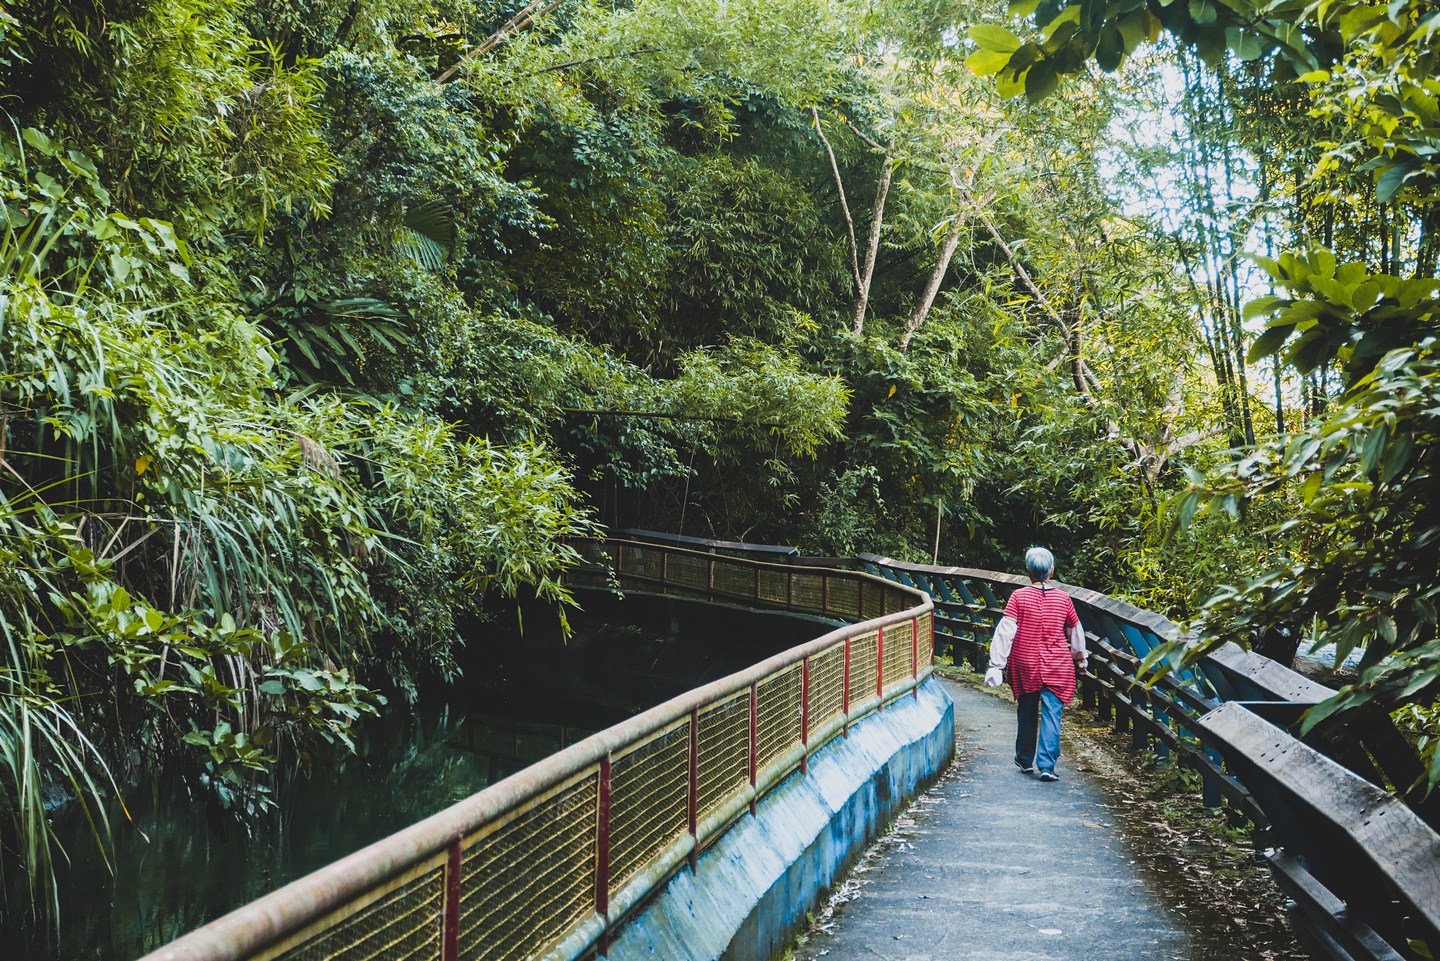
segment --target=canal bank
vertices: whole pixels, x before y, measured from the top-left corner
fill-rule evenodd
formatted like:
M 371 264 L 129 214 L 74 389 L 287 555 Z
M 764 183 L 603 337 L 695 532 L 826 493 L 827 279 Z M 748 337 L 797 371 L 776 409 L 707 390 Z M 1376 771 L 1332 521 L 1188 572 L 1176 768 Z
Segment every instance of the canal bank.
M 955 706 L 936 678 L 921 684 L 914 697 L 903 696 L 851 727 L 847 736 L 836 737 L 810 758 L 806 773 L 796 772 L 758 802 L 754 815 L 746 815 L 698 858 L 694 871 L 683 867 L 646 907 L 620 929 L 606 956 L 610 961 L 767 961 L 792 938 L 816 903 L 904 805 L 943 771 L 954 754 Z
M 22 871 L 0 872 L 9 888 L 0 899 L 0 934 L 8 961 L 130 961 L 217 917 L 497 783 L 591 734 L 693 687 L 809 639 L 826 629 L 810 620 L 772 612 L 748 611 L 677 599 L 584 592 L 567 636 L 560 632 L 553 611 L 541 605 L 497 612 L 489 623 L 469 625 L 455 681 L 420 680 L 416 703 L 407 705 L 405 691 L 391 690 L 382 717 L 364 719 L 353 732 L 354 753 L 314 746 L 289 749 L 271 786 L 272 809 L 251 816 L 221 809 L 200 785 L 169 772 L 150 773 L 140 759 L 107 810 L 113 836 L 103 856 L 81 811 L 63 803 L 51 814 L 68 858 L 57 866 L 60 904 L 55 922 L 28 909 Z

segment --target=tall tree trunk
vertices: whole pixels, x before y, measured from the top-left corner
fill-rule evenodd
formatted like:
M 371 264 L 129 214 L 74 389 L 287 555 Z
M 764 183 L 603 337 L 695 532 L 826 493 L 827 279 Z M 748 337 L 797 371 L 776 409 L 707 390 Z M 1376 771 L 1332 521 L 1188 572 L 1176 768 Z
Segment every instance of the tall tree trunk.
M 906 323 L 897 347 L 902 351 L 908 348 L 908 344 L 925 320 L 934 302 L 957 247 L 965 220 L 963 199 L 956 207 L 941 252 L 940 257 L 931 273 L 925 289 Z
M 863 269 L 861 273 L 853 322 L 853 332 L 857 335 L 862 333 L 882 230 L 885 204 L 894 170 L 891 160 L 893 140 L 887 148 L 883 159 L 881 177 L 878 185 Z
M 823 131 L 817 108 L 812 105 L 811 110 L 815 128 L 827 155 L 835 183 L 847 229 L 852 277 L 858 293 L 861 285 L 861 276 L 858 257 L 858 248 L 853 219 L 843 186 L 843 181 L 834 152 Z

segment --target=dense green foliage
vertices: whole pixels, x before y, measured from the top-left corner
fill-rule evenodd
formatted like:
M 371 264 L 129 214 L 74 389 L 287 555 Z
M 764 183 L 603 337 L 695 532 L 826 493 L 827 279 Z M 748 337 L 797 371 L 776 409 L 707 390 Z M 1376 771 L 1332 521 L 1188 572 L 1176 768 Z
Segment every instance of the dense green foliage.
M 34 0 L 0 14 L 0 84 L 8 117 L 0 142 L 0 557 L 0 802 L 6 862 L 44 878 L 47 784 L 85 804 L 135 764 L 167 765 L 241 816 L 265 809 L 274 768 L 327 741 L 344 746 L 353 721 L 456 671 L 455 647 L 506 595 L 539 594 L 565 616 L 566 535 L 631 525 L 1004 568 L 1032 541 L 1055 548 L 1065 576 L 1184 616 L 1208 606 L 1215 639 L 1290 623 L 1368 650 L 1366 683 L 1346 696 L 1424 699 L 1434 694 L 1433 542 L 1433 216 L 1424 28 L 1417 11 L 1144 3 L 1020 5 L 1041 33 L 1023 41 L 990 5 L 833 0 L 513 3 L 391 0 Z M 1136 133 L 1155 114 L 1175 119 L 1161 141 Z
M 1062 1 L 1011 5 L 1036 30 L 1026 39 L 994 23 L 970 32 L 980 48 L 969 60 L 979 71 L 999 75 L 999 86 L 1041 101 L 1092 60 L 1109 72 L 1164 30 L 1218 79 L 1219 102 L 1232 121 L 1220 134 L 1227 186 L 1232 180 L 1231 150 L 1251 147 L 1268 211 L 1251 209 L 1251 223 L 1267 219 L 1265 257 L 1253 254 L 1271 294 L 1252 298 L 1242 313 L 1264 327 L 1249 345 L 1246 361 L 1282 364 L 1304 381 L 1311 421 L 1292 434 L 1282 418 L 1275 437 L 1224 461 L 1176 499 L 1174 520 L 1182 529 L 1207 513 L 1265 511 L 1280 520 L 1267 529 L 1277 548 L 1239 571 L 1249 576 L 1221 589 L 1206 603 L 1205 643 L 1182 653 L 1190 658 L 1246 629 L 1258 636 L 1288 626 L 1318 644 L 1335 643 L 1337 660 L 1361 648 L 1360 678 L 1308 718 L 1310 725 L 1373 700 L 1422 715 L 1440 694 L 1440 649 L 1435 598 L 1440 586 L 1440 503 L 1436 486 L 1436 283 L 1440 194 L 1436 188 L 1436 13 L 1429 5 L 1402 0 L 1382 6 L 1356 3 L 1228 2 L 1094 4 Z M 1440 756 L 1426 738 L 1430 785 L 1440 784 Z M 1330 398 L 1324 384 L 1334 374 L 1340 394 Z M 1241 308 L 1238 284 L 1230 305 L 1232 315 Z M 1218 154 L 1204 153 L 1200 164 L 1214 165 Z M 1198 86 L 1187 73 L 1187 94 Z

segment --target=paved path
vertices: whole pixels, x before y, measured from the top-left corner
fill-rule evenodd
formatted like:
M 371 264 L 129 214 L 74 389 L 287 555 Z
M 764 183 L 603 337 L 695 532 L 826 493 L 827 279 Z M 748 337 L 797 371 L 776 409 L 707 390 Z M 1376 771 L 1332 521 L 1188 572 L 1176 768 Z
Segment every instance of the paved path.
M 1141 879 L 1122 839 L 1111 825 L 1100 791 L 1062 755 L 1059 783 L 1041 783 L 1013 767 L 1014 712 L 1010 703 L 948 681 L 946 686 L 956 703 L 957 765 L 899 823 L 893 836 L 855 870 L 848 899 L 839 905 L 828 929 L 811 935 L 795 954 L 796 960 L 855 961 L 1031 961 L 1035 959 L 1195 961 L 1190 938 Z

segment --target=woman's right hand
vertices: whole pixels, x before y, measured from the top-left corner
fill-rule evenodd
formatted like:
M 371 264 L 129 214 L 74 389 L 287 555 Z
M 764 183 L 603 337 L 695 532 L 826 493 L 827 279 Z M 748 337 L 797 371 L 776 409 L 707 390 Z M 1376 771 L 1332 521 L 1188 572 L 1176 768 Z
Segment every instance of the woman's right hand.
M 991 666 L 987 671 L 984 677 L 984 682 L 987 687 L 997 687 L 1003 682 L 1003 669 Z

